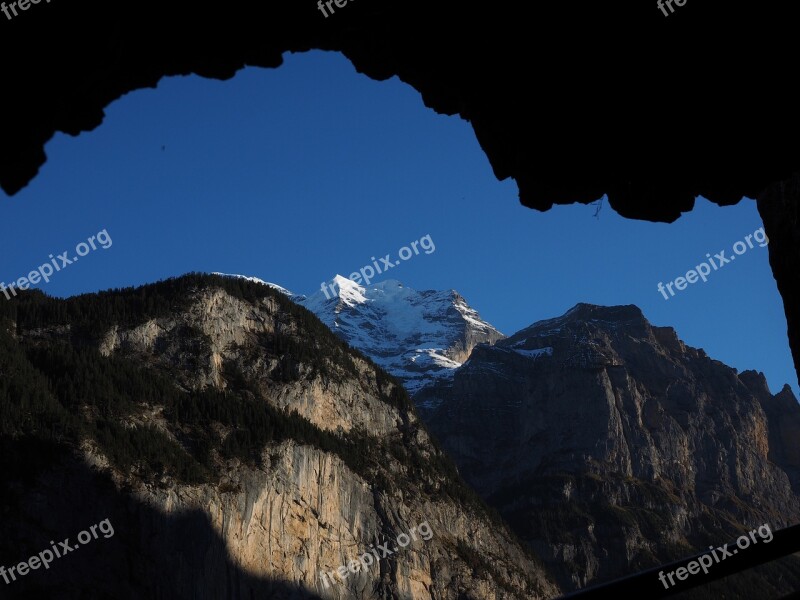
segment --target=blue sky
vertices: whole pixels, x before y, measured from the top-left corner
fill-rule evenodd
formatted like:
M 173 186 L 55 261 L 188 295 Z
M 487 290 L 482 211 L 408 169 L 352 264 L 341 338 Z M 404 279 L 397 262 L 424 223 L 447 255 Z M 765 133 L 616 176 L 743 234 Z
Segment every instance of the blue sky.
M 559 315 L 578 302 L 638 305 L 653 324 L 674 326 L 683 340 L 734 367 L 764 371 L 774 392 L 789 382 L 797 392 L 780 298 L 769 268 L 767 248 L 754 247 L 727 265 L 665 301 L 656 284 L 671 281 L 723 248 L 730 257 L 732 245 L 762 226 L 753 201 L 721 209 L 700 198 L 695 209 L 670 226 L 622 219 L 605 204 L 597 219 L 592 206 L 572 205 L 541 213 L 520 206 L 514 181 L 497 181 L 467 122 L 425 109 L 419 93 L 395 79 L 379 83 L 361 75 L 339 54 L 316 52 L 288 56 L 278 70 L 248 68 L 226 83 L 192 76 L 162 80 L 157 89 L 134 91 L 111 105 L 101 128 L 74 138 L 59 133 L 45 148 L 49 159 L 30 186 L 11 199 L 0 191 L 0 219 L 5 225 L 0 281 L 12 282 L 61 253 L 105 229 L 114 243 L 108 250 L 97 249 L 37 287 L 56 297 L 144 283 L 191 271 L 217 271 L 254 275 L 308 295 L 338 272 L 346 276 L 379 258 L 429 234 L 436 252 L 415 256 L 385 274 L 417 289 L 456 289 L 491 323 L 508 335 L 540 319 Z

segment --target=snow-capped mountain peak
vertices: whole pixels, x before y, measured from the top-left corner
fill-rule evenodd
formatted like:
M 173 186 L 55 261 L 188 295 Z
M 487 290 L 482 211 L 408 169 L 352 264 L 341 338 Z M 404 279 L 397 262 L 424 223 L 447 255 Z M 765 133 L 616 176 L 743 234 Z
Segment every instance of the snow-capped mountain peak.
M 475 345 L 482 342 L 492 343 L 505 337 L 487 322 L 455 291 L 418 291 L 403 285 L 400 281 L 391 278 L 364 287 L 338 275 L 324 289 L 314 293 L 301 304 L 313 312 L 329 327 L 352 346 L 359 349 L 403 382 L 407 390 L 412 394 L 434 380 L 452 376 L 452 372 L 461 365 Z
M 325 291 L 316 292 L 321 296 L 326 293 L 332 297 L 334 296 L 349 306 L 353 306 L 366 303 L 365 288 L 353 281 L 338 274 L 333 278 L 332 282 Z M 325 296 L 327 300 L 329 296 Z
M 481 317 L 456 290 L 438 291 L 417 291 L 394 279 L 388 279 L 368 285 L 361 285 L 340 275 L 323 284 L 319 290 L 307 297 L 296 295 L 280 286 L 257 278 L 238 275 L 225 275 L 231 277 L 239 277 L 277 289 L 315 314 L 340 337 L 402 381 L 408 392 L 414 394 L 428 384 L 444 378 L 451 378 L 455 369 L 459 368 L 477 344 L 486 342 L 491 344 L 506 337 Z

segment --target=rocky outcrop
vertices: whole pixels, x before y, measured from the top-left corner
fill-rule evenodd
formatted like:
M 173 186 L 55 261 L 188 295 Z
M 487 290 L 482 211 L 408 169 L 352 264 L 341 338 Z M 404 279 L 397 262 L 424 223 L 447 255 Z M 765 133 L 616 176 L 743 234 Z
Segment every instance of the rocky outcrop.
M 789 386 L 785 385 L 779 393 L 772 395 L 769 390 L 764 375 L 753 371 L 745 371 L 738 376 L 758 400 L 767 418 L 769 450 L 769 459 L 783 469 L 789 477 L 792 487 L 796 494 L 800 495 L 800 414 L 796 397 Z
M 776 529 L 800 520 L 800 500 L 796 494 L 799 405 L 788 387 L 773 397 L 761 375 L 737 372 L 682 342 L 672 328 L 651 326 L 636 306 L 602 307 L 580 304 L 560 318 L 539 322 L 492 346 L 479 345 L 448 386 L 441 383 L 422 392 L 423 398 L 439 408 L 423 416 L 466 478 L 559 573 L 564 587 L 581 587 L 620 576 L 694 552 L 745 527 L 768 523 Z
M 220 288 L 209 288 L 198 292 L 187 310 L 166 318 L 149 320 L 126 331 L 114 326 L 99 342 L 99 348 L 106 356 L 119 355 L 138 361 L 147 362 L 165 372 L 174 373 L 178 384 L 188 389 L 201 389 L 208 386 L 227 389 L 225 370 L 234 370 L 253 382 L 278 408 L 296 412 L 322 430 L 349 432 L 353 429 L 365 429 L 380 437 L 396 431 L 397 424 L 407 418 L 416 426 L 416 415 L 401 416 L 397 409 L 384 402 L 375 388 L 375 367 L 359 357 L 350 358 L 355 369 L 351 376 L 338 380 L 326 378 L 302 377 L 278 387 L 271 381 L 283 358 L 259 351 L 258 344 L 264 344 L 277 332 L 292 336 L 299 335 L 297 324 L 287 320 L 275 297 L 268 297 L 258 304 L 235 298 Z M 310 366 L 298 365 L 304 376 L 312 372 Z

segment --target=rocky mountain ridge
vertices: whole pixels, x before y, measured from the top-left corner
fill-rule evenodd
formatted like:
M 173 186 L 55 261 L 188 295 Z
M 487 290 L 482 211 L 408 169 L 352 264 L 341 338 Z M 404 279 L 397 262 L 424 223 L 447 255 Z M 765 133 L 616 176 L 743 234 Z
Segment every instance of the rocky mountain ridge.
M 800 406 L 788 386 L 772 396 L 762 375 L 752 371 L 739 373 L 682 342 L 672 328 L 652 326 L 636 306 L 602 307 L 579 303 L 563 316 L 539 322 L 491 346 L 480 344 L 450 382 L 439 382 L 421 391 L 415 400 L 430 408 L 420 413 L 468 481 L 559 574 L 559 581 L 567 590 L 611 579 L 690 554 L 742 530 L 767 523 L 776 529 L 800 521 L 800 501 L 797 490 Z

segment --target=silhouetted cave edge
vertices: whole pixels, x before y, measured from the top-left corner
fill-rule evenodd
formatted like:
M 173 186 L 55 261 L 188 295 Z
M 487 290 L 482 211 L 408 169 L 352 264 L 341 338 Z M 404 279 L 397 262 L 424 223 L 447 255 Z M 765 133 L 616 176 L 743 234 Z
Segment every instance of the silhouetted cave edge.
M 480 8 L 449 0 L 433 4 L 410 0 L 400 3 L 354 0 L 325 19 L 312 0 L 277 4 L 230 3 L 225 9 L 180 3 L 158 6 L 157 15 L 140 2 L 102 3 L 92 0 L 80 4 L 56 3 L 36 7 L 3 24 L 0 45 L 13 60 L 3 64 L 3 135 L 0 139 L 0 184 L 11 195 L 29 183 L 45 160 L 43 146 L 57 130 L 75 135 L 101 125 L 104 107 L 128 91 L 155 86 L 162 76 L 194 74 L 226 80 L 246 66 L 279 67 L 283 53 L 318 49 L 342 52 L 362 74 L 381 81 L 396 76 L 420 92 L 426 105 L 441 114 L 458 115 L 470 121 L 498 179 L 515 178 L 523 204 L 543 210 L 564 203 L 591 202 L 608 193 L 610 204 L 625 217 L 671 222 L 692 208 L 697 194 L 723 205 L 755 197 L 771 183 L 789 177 L 800 164 L 800 148 L 786 143 L 800 130 L 792 95 L 781 90 L 794 54 L 791 15 L 773 8 L 737 7 L 709 0 L 665 18 L 653 3 L 586 3 L 537 7 L 533 15 L 525 7 L 503 2 Z M 724 13 L 726 28 L 720 27 L 720 12 Z
M 432 4 L 415 0 L 393 3 L 377 0 L 354 0 L 325 18 L 312 0 L 288 3 L 233 3 L 203 7 L 185 1 L 161 5 L 127 1 L 36 4 L 13 20 L 0 21 L 0 49 L 6 57 L 0 76 L 4 92 L 0 97 L 0 187 L 13 195 L 29 183 L 45 161 L 44 145 L 58 130 L 74 136 L 101 125 L 107 104 L 133 90 L 156 86 L 161 77 L 192 74 L 225 80 L 246 66 L 278 67 L 284 53 L 316 49 L 342 52 L 361 73 L 380 81 L 396 76 L 420 92 L 426 107 L 470 121 L 498 179 L 515 178 L 523 205 L 545 211 L 555 204 L 590 203 L 607 194 L 611 206 L 624 217 L 669 222 L 692 209 L 699 194 L 720 205 L 736 204 L 743 197 L 758 198 L 800 168 L 800 119 L 790 81 L 795 53 L 792 6 L 767 3 L 736 6 L 718 1 L 690 2 L 665 18 L 653 2 L 546 3 L 535 7 L 500 1 L 484 6 L 446 0 Z M 797 276 L 770 247 L 771 264 L 785 302 L 790 329 L 800 322 L 800 310 L 784 295 Z M 758 202 L 773 244 L 786 234 L 798 238 L 771 220 L 767 201 Z M 796 364 L 800 364 L 799 332 L 789 331 Z

